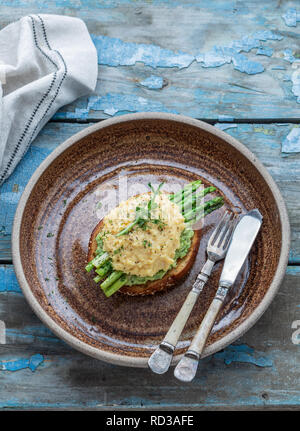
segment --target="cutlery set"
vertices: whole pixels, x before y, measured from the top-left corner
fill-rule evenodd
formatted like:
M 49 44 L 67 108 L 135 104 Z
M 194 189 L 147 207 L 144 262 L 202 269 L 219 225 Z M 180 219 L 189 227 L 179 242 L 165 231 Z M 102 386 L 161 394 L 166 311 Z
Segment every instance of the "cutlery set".
M 228 292 L 234 283 L 251 249 L 262 223 L 262 216 L 258 209 L 254 209 L 241 216 L 239 220 L 237 216 L 227 210 L 210 237 L 207 247 L 207 260 L 192 287 L 164 339 L 150 357 L 148 363 L 151 370 L 158 374 L 163 374 L 169 369 L 177 343 L 191 312 L 209 277 L 216 262 L 225 259 L 216 294 L 207 311 L 188 349 L 175 368 L 174 376 L 181 381 L 186 382 L 192 381 L 196 374 L 200 358 L 211 330 Z

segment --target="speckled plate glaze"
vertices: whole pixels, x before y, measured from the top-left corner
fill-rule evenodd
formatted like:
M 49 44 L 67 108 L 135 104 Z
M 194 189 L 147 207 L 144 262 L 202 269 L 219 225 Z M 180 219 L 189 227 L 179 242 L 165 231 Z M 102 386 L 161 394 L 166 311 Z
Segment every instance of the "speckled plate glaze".
M 263 225 L 251 254 L 225 304 L 208 340 L 204 355 L 212 354 L 228 345 L 250 328 L 268 307 L 280 284 L 287 264 L 289 245 L 289 224 L 285 205 L 277 187 L 267 171 L 248 149 L 228 135 L 205 123 L 181 116 L 158 113 L 143 113 L 122 116 L 98 123 L 73 136 L 57 148 L 39 167 L 29 182 L 22 196 L 16 213 L 13 230 L 13 258 L 17 277 L 25 296 L 36 313 L 51 330 L 75 348 L 91 356 L 116 364 L 145 367 L 149 356 L 162 339 L 180 308 L 205 259 L 205 250 L 208 238 L 225 209 L 225 206 L 205 218 L 199 251 L 194 265 L 187 278 L 179 285 L 151 296 L 131 297 L 117 293 L 107 300 L 84 269 L 90 233 L 103 215 L 97 206 L 100 194 L 107 189 L 112 200 L 126 177 L 130 196 L 136 194 L 133 184 L 158 183 L 164 181 L 171 192 L 173 184 L 182 184 L 200 177 L 205 185 L 215 185 L 224 197 L 227 207 L 241 213 L 257 207 L 264 217 Z M 185 328 L 174 357 L 175 364 L 184 352 L 215 294 L 222 265 L 218 263 Z

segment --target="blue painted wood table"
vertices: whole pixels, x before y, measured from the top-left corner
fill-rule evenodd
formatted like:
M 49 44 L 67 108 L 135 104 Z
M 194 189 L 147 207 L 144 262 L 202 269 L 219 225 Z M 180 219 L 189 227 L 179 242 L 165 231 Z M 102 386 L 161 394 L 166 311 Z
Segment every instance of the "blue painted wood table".
M 28 13 L 54 13 L 81 17 L 86 23 L 98 50 L 99 76 L 95 94 L 81 99 L 61 109 L 41 132 L 14 173 L 2 187 L 0 193 L 0 409 L 148 409 L 152 408 L 189 410 L 198 409 L 300 409 L 299 365 L 300 289 L 300 130 L 300 5 L 298 1 L 278 2 L 271 0 L 250 0 L 242 2 L 231 0 L 211 0 L 207 2 L 196 0 L 135 0 L 48 0 L 44 1 L 0 0 L 0 28 Z M 287 204 L 292 230 L 292 244 L 286 277 L 277 296 L 265 314 L 249 332 L 231 346 L 203 361 L 202 370 L 191 384 L 181 385 L 170 372 L 164 376 L 154 375 L 147 369 L 126 369 L 89 358 L 70 348 L 47 329 L 31 311 L 20 290 L 12 267 L 10 237 L 15 209 L 21 194 L 31 175 L 45 157 L 65 139 L 96 121 L 115 115 L 138 111 L 160 111 L 181 113 L 216 125 L 238 139 L 259 157 L 278 184 Z

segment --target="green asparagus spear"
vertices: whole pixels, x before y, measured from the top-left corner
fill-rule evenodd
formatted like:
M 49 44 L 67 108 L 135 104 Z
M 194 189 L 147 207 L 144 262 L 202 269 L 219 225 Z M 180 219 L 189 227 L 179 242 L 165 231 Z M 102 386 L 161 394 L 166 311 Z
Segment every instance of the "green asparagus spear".
M 99 275 L 93 278 L 93 279 L 95 283 L 97 283 L 101 281 L 102 279 L 103 278 Z
M 123 274 L 122 276 L 107 288 L 104 290 L 104 294 L 107 296 L 105 297 L 109 297 L 122 287 L 122 286 L 126 284 L 127 280 L 126 274 Z
M 94 268 L 94 266 L 91 260 L 85 267 L 85 269 L 88 273 L 89 272 Z
M 105 253 L 99 254 L 92 260 L 87 264 L 85 268 L 87 272 L 91 271 L 92 268 L 93 270 L 93 267 L 99 268 L 101 266 L 109 260 L 109 256 L 108 253 L 104 252 Z
M 205 210 L 197 214 L 193 214 L 195 215 L 193 219 L 192 217 L 187 223 L 186 221 L 186 227 L 190 227 L 192 226 L 201 219 L 207 215 L 223 206 L 224 202 L 222 198 L 218 198 L 220 199 L 219 201 L 214 203 L 215 204 L 208 205 L 203 209 Z
M 104 290 L 110 286 L 121 277 L 124 273 L 121 271 L 113 271 L 105 280 L 102 284 L 101 282 L 100 288 Z
M 190 221 L 191 219 L 195 217 L 195 215 L 201 212 L 202 213 L 208 208 L 217 204 L 220 203 L 220 197 L 216 197 L 211 200 L 204 203 L 200 205 L 194 209 L 192 209 L 185 214 L 184 217 L 186 222 Z
M 210 186 L 193 195 L 188 197 L 188 198 L 183 200 L 182 202 L 177 204 L 181 207 L 180 208 L 182 213 L 183 214 L 189 210 L 195 209 L 193 207 L 204 197 L 208 194 L 213 192 L 217 189 L 216 188 L 212 186 Z
M 103 277 L 110 272 L 112 268 L 110 263 L 108 263 L 106 264 L 102 267 L 95 269 L 95 271 L 99 276 Z
M 201 180 L 196 180 L 186 185 L 178 192 L 170 195 L 169 198 L 171 200 L 177 200 L 175 201 L 182 199 L 183 196 L 186 196 L 186 193 L 192 190 L 194 191 L 200 186 L 201 182 Z
M 174 195 L 174 197 L 172 200 L 170 195 L 170 198 L 173 202 L 178 204 L 179 203 L 186 198 L 194 193 L 199 187 L 201 183 L 201 180 L 197 180 L 192 183 L 189 184 L 183 188 L 183 190 Z
M 104 266 L 94 270 L 98 274 L 97 277 L 95 277 L 94 281 L 98 282 L 102 280 L 103 280 L 104 277 L 108 275 L 112 272 L 112 266 L 110 262 L 107 262 Z M 96 279 L 98 280 L 95 280 Z

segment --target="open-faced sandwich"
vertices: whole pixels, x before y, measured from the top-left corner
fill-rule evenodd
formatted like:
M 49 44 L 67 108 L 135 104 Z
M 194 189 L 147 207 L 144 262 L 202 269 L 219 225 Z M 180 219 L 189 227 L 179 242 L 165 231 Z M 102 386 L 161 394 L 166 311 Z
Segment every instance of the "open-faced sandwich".
M 130 295 L 148 295 L 179 283 L 188 273 L 193 264 L 198 251 L 200 239 L 200 229 L 194 230 L 195 223 L 208 214 L 223 205 L 223 198 L 219 197 L 203 202 L 204 195 L 216 191 L 215 187 L 209 187 L 198 190 L 201 184 L 200 179 L 186 185 L 182 190 L 175 194 L 166 193 L 161 190 L 163 183 L 155 191 L 149 183 L 150 192 L 141 194 L 122 202 L 101 220 L 92 232 L 89 243 L 87 271 L 95 271 L 94 281 L 99 284 L 104 293 L 108 297 L 118 291 Z

